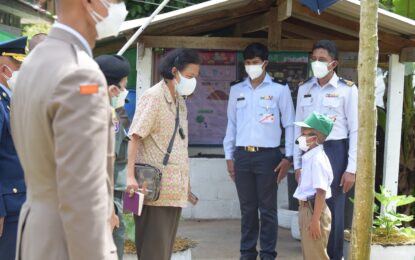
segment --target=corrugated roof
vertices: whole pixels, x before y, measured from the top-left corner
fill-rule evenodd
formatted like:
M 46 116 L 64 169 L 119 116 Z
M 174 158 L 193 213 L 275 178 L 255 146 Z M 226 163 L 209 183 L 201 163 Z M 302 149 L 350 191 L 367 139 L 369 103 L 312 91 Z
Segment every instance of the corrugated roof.
M 210 12 L 214 11 L 218 11 L 231 8 L 235 8 L 242 5 L 247 4 L 248 0 L 211 0 L 202 3 L 186 7 L 181 9 L 158 15 L 154 18 L 151 24 L 156 24 L 169 21 L 176 19 L 183 18 L 200 14 L 201 15 L 205 15 Z M 125 31 L 132 29 L 137 28 L 144 24 L 147 18 L 148 17 L 138 19 L 126 21 L 122 24 L 120 32 Z
M 187 7 L 182 9 L 162 14 L 156 16 L 150 25 L 153 25 L 193 16 L 200 14 L 201 15 L 205 15 L 211 12 L 215 12 L 229 9 L 233 9 L 249 3 L 251 1 L 243 0 L 213 0 Z M 379 29 L 387 31 L 402 34 L 408 36 L 415 36 L 415 20 L 410 19 L 379 8 Z M 357 0 L 341 0 L 324 11 L 350 20 L 359 21 L 360 13 L 360 2 Z M 144 23 L 147 18 L 142 18 L 140 19 L 132 20 L 124 22 L 121 28 L 121 31 L 125 31 L 140 27 Z
M 408 35 L 415 35 L 415 20 L 410 19 L 388 11 L 383 9 L 378 9 L 378 24 L 381 29 L 387 30 L 391 32 L 397 32 L 401 34 Z M 330 13 L 338 15 L 346 18 L 346 15 L 350 20 L 351 16 L 354 20 L 360 20 L 360 1 L 356 0 L 340 0 L 335 4 L 328 8 L 326 11 Z

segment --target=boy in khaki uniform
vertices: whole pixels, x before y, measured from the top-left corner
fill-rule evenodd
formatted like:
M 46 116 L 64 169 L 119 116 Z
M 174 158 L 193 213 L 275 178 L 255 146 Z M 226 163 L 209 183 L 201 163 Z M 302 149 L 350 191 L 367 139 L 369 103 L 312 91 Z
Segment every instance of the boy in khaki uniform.
M 301 241 L 303 257 L 306 260 L 330 260 L 326 250 L 331 227 L 331 213 L 326 204 L 326 199 L 331 198 L 331 191 L 330 186 L 333 180 L 333 173 L 330 162 L 323 149 L 323 144 L 326 138 L 330 133 L 333 127 L 333 121 L 325 116 L 314 112 L 302 122 L 295 122 L 296 125 L 301 127 L 301 136 L 297 139 L 296 143 L 304 153 L 302 156 L 302 172 L 299 184 L 293 196 L 298 199 L 300 204 L 299 211 L 299 223 L 301 235 Z

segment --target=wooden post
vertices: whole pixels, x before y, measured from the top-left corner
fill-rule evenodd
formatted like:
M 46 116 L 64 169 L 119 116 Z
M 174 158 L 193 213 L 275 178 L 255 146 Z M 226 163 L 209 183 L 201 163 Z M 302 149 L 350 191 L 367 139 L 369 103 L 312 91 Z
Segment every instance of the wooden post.
M 152 65 L 153 61 L 152 56 L 152 49 L 150 48 L 144 48 L 144 44 L 139 42 L 137 44 L 137 62 L 136 66 L 137 70 L 136 93 L 136 95 L 137 101 L 140 95 L 142 95 L 144 91 L 151 87 L 152 81 L 151 83 L 152 75 Z
M 276 7 L 271 7 L 269 13 L 269 18 L 268 39 L 268 48 L 271 50 L 279 50 L 281 47 L 281 45 L 282 23 L 278 20 L 278 8 Z
M 378 60 L 378 41 L 377 28 L 378 15 L 377 11 L 378 7 L 378 1 L 368 0 L 361 0 L 359 46 L 358 71 L 359 86 L 358 115 L 359 120 L 358 137 L 357 166 L 357 172 L 354 205 L 354 211 L 351 238 L 350 253 L 349 260 L 370 260 L 371 236 L 371 230 L 373 219 L 374 189 L 375 168 L 376 160 L 376 135 L 377 113 L 375 105 L 375 92 L 376 72 Z
M 404 83 L 405 65 L 399 62 L 399 55 L 394 54 L 389 57 L 389 77 L 388 82 L 387 105 L 386 131 L 385 136 L 385 152 L 384 157 L 383 180 L 383 186 L 394 195 L 397 195 L 398 185 L 400 153 L 401 136 L 403 103 Z

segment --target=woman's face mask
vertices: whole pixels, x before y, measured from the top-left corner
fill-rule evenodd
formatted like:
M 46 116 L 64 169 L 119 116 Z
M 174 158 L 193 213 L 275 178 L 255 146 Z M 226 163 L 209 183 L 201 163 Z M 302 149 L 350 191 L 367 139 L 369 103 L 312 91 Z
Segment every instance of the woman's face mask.
M 100 14 L 93 10 L 90 11 L 90 14 L 96 24 L 97 40 L 112 36 L 117 36 L 120 28 L 128 13 L 126 9 L 125 3 L 121 1 L 120 3 L 111 3 L 106 0 L 101 0 L 101 2 L 108 11 L 108 16 L 102 17 Z
M 189 78 L 191 79 L 182 76 L 180 72 L 178 70 L 178 72 L 180 78 L 180 82 L 177 82 L 177 80 L 175 80 L 176 82 L 176 92 L 181 96 L 188 96 L 192 94 L 196 88 L 197 82 L 196 78 Z

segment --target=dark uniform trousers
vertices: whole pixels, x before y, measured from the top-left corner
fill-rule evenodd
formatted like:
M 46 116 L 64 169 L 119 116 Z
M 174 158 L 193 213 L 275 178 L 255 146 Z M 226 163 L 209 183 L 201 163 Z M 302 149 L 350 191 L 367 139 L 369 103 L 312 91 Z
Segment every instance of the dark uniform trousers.
M 346 195 L 340 186 L 341 178 L 347 167 L 348 161 L 349 139 L 343 139 L 341 140 L 332 140 L 324 142 L 324 150 L 328 157 L 332 167 L 334 177 L 331 186 L 332 197 L 327 200 L 327 204 L 332 214 L 331 232 L 329 238 L 327 251 L 330 259 L 338 260 L 342 260 L 343 254 L 344 227 L 345 223 L 345 205 Z
M 11 136 L 10 119 L 10 97 L 0 88 L 0 216 L 5 216 L 3 228 L 3 233 L 0 239 L 0 260 L 14 260 L 15 256 L 17 236 L 17 227 L 20 210 L 26 199 L 26 187 L 24 181 L 24 177 L 23 170 L 21 165 Z
M 260 255 L 261 259 L 273 259 L 277 256 L 276 247 L 278 227 L 277 206 L 277 193 L 276 174 L 274 170 L 282 159 L 279 149 L 268 149 L 256 152 L 250 152 L 237 148 L 234 154 L 235 164 L 235 181 L 240 204 L 241 214 L 241 238 L 240 247 L 241 259 L 256 259 L 257 253 L 256 246 L 259 234 L 261 250 Z M 260 213 L 260 221 L 258 214 L 258 209 Z

